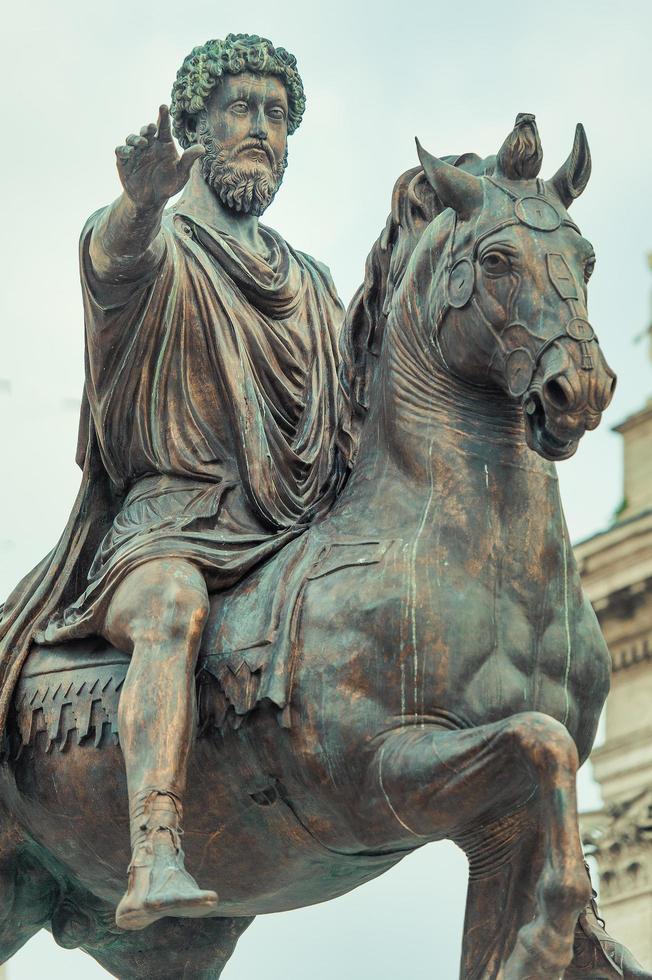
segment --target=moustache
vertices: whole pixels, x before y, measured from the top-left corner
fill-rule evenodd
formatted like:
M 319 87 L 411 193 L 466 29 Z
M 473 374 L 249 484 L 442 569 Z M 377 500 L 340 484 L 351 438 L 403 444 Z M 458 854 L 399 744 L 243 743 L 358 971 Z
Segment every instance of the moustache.
M 274 168 L 275 162 L 275 158 L 270 146 L 269 145 L 259 140 L 251 139 L 245 139 L 234 151 L 232 156 L 237 156 L 246 151 L 252 149 L 263 151 L 267 157 L 270 167 Z

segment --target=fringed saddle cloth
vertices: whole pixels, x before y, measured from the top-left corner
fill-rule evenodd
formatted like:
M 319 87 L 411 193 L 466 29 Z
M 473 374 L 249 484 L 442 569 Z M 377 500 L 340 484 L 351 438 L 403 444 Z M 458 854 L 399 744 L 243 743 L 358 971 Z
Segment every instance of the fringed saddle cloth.
M 264 702 L 274 707 L 282 727 L 291 726 L 291 686 L 294 661 L 298 652 L 298 627 L 304 590 L 310 581 L 330 575 L 342 568 L 380 563 L 392 542 L 346 538 L 333 542 L 314 527 L 235 587 L 211 597 L 211 612 L 204 634 L 197 672 L 200 735 L 228 727 L 236 729 L 257 705 Z M 15 693 L 9 727 L 12 754 L 19 754 L 27 746 L 63 751 L 72 744 L 115 745 L 119 740 L 117 717 L 120 691 L 129 665 L 129 657 L 98 636 L 55 646 L 34 646 L 25 665 Z

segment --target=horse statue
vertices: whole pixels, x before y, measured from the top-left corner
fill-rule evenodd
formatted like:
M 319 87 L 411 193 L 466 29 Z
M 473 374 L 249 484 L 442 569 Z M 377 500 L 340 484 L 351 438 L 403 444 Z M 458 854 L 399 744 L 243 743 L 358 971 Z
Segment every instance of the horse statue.
M 588 182 L 591 158 L 580 126 L 570 158 L 550 181 L 537 179 L 540 157 L 523 133 L 534 117 L 521 117 L 496 158 L 483 161 L 468 155 L 452 165 L 419 148 L 421 166 L 398 179 L 387 227 L 370 252 L 364 285 L 350 308 L 343 340 L 345 412 L 341 433 L 356 461 L 332 511 L 236 587 L 213 597 L 197 673 L 198 726 L 189 766 L 185 847 L 189 864 L 209 887 L 220 882 L 217 917 L 159 920 L 142 932 L 122 932 L 113 921 L 129 856 L 128 809 L 116 718 L 128 657 L 100 639 L 32 649 L 14 695 L 0 788 L 4 816 L 0 841 L 0 960 L 6 960 L 43 926 L 65 947 L 81 947 L 116 977 L 218 979 L 240 936 L 256 915 L 325 902 L 375 877 L 427 842 L 450 838 L 468 855 L 470 871 L 460 977 L 467 980 L 649 977 L 617 943 L 608 954 L 577 929 L 592 896 L 578 832 L 575 773 L 589 755 L 609 685 L 610 655 L 581 586 L 562 512 L 554 462 L 572 456 L 584 431 L 597 427 L 616 382 L 587 318 L 586 287 L 595 255 L 566 210 Z

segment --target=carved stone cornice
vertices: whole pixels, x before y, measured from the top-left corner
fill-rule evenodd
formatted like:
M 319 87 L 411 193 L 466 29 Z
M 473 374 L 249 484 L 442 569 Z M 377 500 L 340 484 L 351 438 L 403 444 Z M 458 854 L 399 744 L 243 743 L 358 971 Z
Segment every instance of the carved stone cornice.
M 615 673 L 645 662 L 652 660 L 652 509 L 615 524 L 611 528 L 575 545 L 575 553 L 585 591 L 595 610 L 609 644 Z
M 601 889 L 601 898 L 606 905 L 640 894 L 647 894 L 652 886 L 652 787 L 645 790 L 634 798 L 593 813 L 583 814 L 580 821 L 583 842 L 588 851 L 596 860 L 600 871 Z
M 600 852 L 616 844 L 623 846 L 632 843 L 652 844 L 652 786 L 647 788 L 635 797 L 612 805 L 587 817 L 593 817 L 597 827 L 588 841 Z M 586 831 L 591 833 L 587 825 Z M 599 818 L 599 825 L 596 819 Z
M 646 422 L 652 421 L 652 398 L 642 409 L 629 416 L 622 422 L 612 427 L 612 431 L 624 435 L 634 429 L 640 428 L 640 426 Z
M 652 632 L 647 635 L 639 637 L 631 642 L 617 647 L 611 650 L 613 667 L 613 671 L 616 672 L 646 661 L 652 661 Z
M 619 604 L 625 603 L 650 590 L 648 585 L 652 580 L 652 508 L 625 520 L 615 524 L 610 528 L 576 544 L 574 550 L 585 591 L 597 612 L 602 615 L 613 605 L 615 612 Z
M 606 798 L 606 813 L 613 814 L 618 812 L 622 799 L 629 800 L 638 799 L 642 791 L 648 784 L 652 786 L 652 724 L 624 732 L 619 735 L 611 734 L 604 743 L 593 750 L 592 757 L 594 776 L 601 786 L 603 798 Z

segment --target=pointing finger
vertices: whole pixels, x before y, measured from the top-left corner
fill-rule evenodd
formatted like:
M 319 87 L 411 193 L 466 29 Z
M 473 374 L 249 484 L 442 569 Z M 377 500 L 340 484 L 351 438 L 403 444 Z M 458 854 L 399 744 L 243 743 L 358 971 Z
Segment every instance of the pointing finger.
M 172 141 L 172 137 L 169 112 L 168 105 L 162 104 L 159 109 L 158 122 L 158 134 L 159 140 L 166 142 Z

